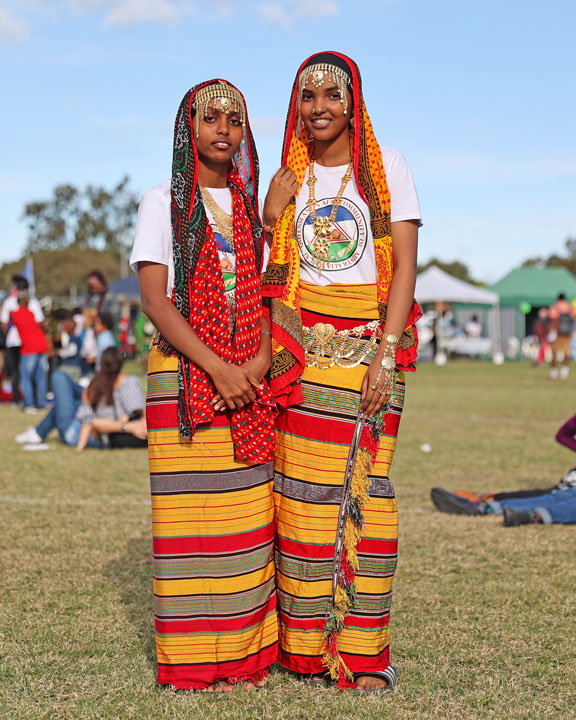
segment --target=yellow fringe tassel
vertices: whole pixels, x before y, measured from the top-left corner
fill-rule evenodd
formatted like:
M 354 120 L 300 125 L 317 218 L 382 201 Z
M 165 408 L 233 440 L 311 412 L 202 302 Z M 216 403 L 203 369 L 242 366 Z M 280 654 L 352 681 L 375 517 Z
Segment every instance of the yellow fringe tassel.
M 369 474 L 373 467 L 373 461 L 370 455 L 367 451 L 360 449 L 357 456 L 354 470 L 351 482 L 351 497 L 358 499 L 361 508 L 363 508 L 369 500 L 368 491 L 370 485 Z M 358 570 L 359 564 L 356 550 L 357 546 L 361 539 L 361 529 L 348 517 L 346 521 L 344 533 L 344 542 L 347 552 L 347 556 L 351 566 L 354 571 Z
M 361 507 L 365 506 L 369 499 L 368 491 L 370 486 L 369 475 L 373 468 L 374 461 L 369 453 L 363 449 L 359 449 L 357 456 L 351 483 L 351 496 L 359 499 Z
M 339 654 L 335 656 L 327 652 L 323 657 L 323 662 L 326 667 L 331 679 L 336 680 L 340 679 L 340 674 L 343 673 L 348 679 L 352 681 L 354 677 L 353 673 L 349 669 L 342 658 Z
M 369 498 L 368 492 L 370 484 L 369 475 L 373 467 L 373 459 L 366 450 L 359 449 L 351 481 L 350 496 L 358 501 L 360 508 L 364 508 Z M 361 539 L 362 528 L 358 527 L 351 518 L 347 516 L 344 529 L 344 545 L 346 549 L 348 561 L 353 570 L 357 571 L 359 567 L 359 562 L 356 548 Z M 329 646 L 323 657 L 323 661 L 331 678 L 335 680 L 339 679 L 342 673 L 350 680 L 353 680 L 353 675 L 338 652 L 333 654 Z M 339 584 L 336 590 L 331 616 L 336 619 L 339 626 L 343 626 L 345 618 L 353 604 L 348 594 Z

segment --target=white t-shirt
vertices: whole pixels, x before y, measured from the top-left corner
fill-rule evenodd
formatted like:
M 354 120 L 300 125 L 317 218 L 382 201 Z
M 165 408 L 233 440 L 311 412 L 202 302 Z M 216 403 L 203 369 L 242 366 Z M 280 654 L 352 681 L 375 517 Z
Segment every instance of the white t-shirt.
M 133 248 L 130 260 L 130 266 L 136 273 L 138 269 L 138 262 L 145 261 L 166 265 L 168 269 L 168 276 L 166 294 L 171 298 L 174 285 L 174 268 L 170 203 L 171 199 L 170 180 L 166 181 L 152 188 L 144 193 L 139 207 Z M 212 227 L 218 249 L 228 303 L 233 304 L 236 282 L 236 255 L 229 243 L 220 233 L 209 210 L 205 207 L 208 220 Z M 229 215 L 232 211 L 232 200 L 229 188 L 208 188 L 210 194 L 221 209 Z
M 308 168 L 303 183 L 296 199 L 295 228 L 301 257 L 300 276 L 307 283 L 324 286 L 334 283 L 352 284 L 375 283 L 377 279 L 373 237 L 370 225 L 370 215 L 368 206 L 359 194 L 354 178 L 347 184 L 333 224 L 334 229 L 328 238 L 330 259 L 320 275 L 310 248 L 316 239 L 307 203 L 309 197 Z M 391 197 L 391 222 L 410 220 L 421 220 L 419 203 L 411 172 L 403 155 L 392 148 L 382 148 L 383 165 Z M 320 166 L 316 163 L 313 170 L 317 180 L 315 187 L 317 217 L 329 216 L 333 208 L 333 201 L 340 189 L 348 165 L 333 167 Z
M 0 315 L 0 322 L 9 326 L 6 338 L 6 347 L 20 347 L 22 343 L 17 329 L 14 325 L 10 325 L 10 313 L 19 310 L 19 305 L 16 295 L 9 295 L 3 303 Z M 33 313 L 35 320 L 39 323 L 43 322 L 45 318 L 38 299 L 31 297 L 28 302 L 28 309 Z

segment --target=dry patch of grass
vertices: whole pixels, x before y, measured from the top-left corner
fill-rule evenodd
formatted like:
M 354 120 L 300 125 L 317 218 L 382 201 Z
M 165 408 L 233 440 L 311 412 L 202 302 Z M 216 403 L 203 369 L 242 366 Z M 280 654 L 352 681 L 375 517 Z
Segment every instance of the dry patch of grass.
M 504 528 L 498 519 L 456 517 L 434 513 L 428 497 L 431 486 L 493 490 L 552 485 L 576 461 L 553 441 L 558 424 L 573 412 L 573 382 L 548 384 L 542 371 L 526 366 L 455 363 L 443 369 L 425 365 L 409 381 L 406 412 L 393 473 L 401 514 L 401 546 L 393 609 L 393 661 L 402 673 L 400 689 L 392 695 L 363 695 L 308 688 L 280 669 L 274 669 L 269 689 L 252 695 L 238 689 L 230 696 L 212 697 L 160 688 L 155 686 L 151 598 L 150 519 L 146 452 L 138 451 L 85 452 L 82 456 L 52 440 L 50 452 L 26 453 L 10 441 L 30 420 L 13 409 L 0 406 L 0 431 L 4 439 L 0 500 L 2 589 L 0 651 L 0 717 L 13 719 L 154 718 L 214 720 L 388 718 L 392 720 L 568 718 L 574 716 L 576 665 L 574 659 L 574 526 Z M 431 454 L 419 450 L 423 441 L 432 444 Z

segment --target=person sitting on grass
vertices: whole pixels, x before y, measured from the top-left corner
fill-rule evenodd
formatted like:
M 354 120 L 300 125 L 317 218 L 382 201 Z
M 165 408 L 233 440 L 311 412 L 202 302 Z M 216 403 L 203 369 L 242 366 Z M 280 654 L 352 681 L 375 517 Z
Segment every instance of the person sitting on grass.
M 146 446 L 147 429 L 144 414 L 145 403 L 138 376 L 124 376 L 121 372 L 123 361 L 122 353 L 113 346 L 102 353 L 100 369 L 85 390 L 61 370 L 53 373 L 52 384 L 54 395 L 54 405 L 43 420 L 37 425 L 16 436 L 15 440 L 27 450 L 48 449 L 45 439 L 53 429 L 57 429 L 62 442 L 80 451 L 87 447 L 94 448 L 103 447 L 102 436 L 109 435 L 111 447 Z
M 52 312 L 52 317 L 59 322 L 59 333 L 58 335 L 59 345 L 56 349 L 56 354 L 59 362 L 58 368 L 67 374 L 74 382 L 78 382 L 82 375 L 81 351 L 82 345 L 82 339 L 72 312 L 64 309 Z
M 105 349 L 116 345 L 115 341 L 114 330 L 115 325 L 113 317 L 110 313 L 99 313 L 94 319 L 93 326 L 96 336 L 96 353 L 95 364 L 96 370 L 100 370 L 101 356 Z

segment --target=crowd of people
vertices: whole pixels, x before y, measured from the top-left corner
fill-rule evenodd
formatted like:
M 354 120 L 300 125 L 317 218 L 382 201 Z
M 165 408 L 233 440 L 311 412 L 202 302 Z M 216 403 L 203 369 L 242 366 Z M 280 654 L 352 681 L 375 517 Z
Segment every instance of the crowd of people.
M 57 429 L 61 441 L 80 450 L 84 448 L 146 446 L 146 428 L 144 416 L 144 398 L 138 377 L 125 377 L 121 372 L 124 354 L 118 346 L 119 303 L 109 290 L 104 275 L 96 269 L 87 276 L 87 292 L 78 307 L 72 310 L 60 308 L 53 311 L 46 318 L 37 298 L 30 295 L 28 280 L 22 276 L 13 276 L 11 289 L 4 301 L 0 313 L 0 324 L 3 340 L 3 362 L 0 366 L 0 380 L 2 384 L 2 399 L 28 414 L 47 413 L 40 422 L 14 438 L 27 450 L 43 450 L 51 447 L 45 441 L 51 431 Z

